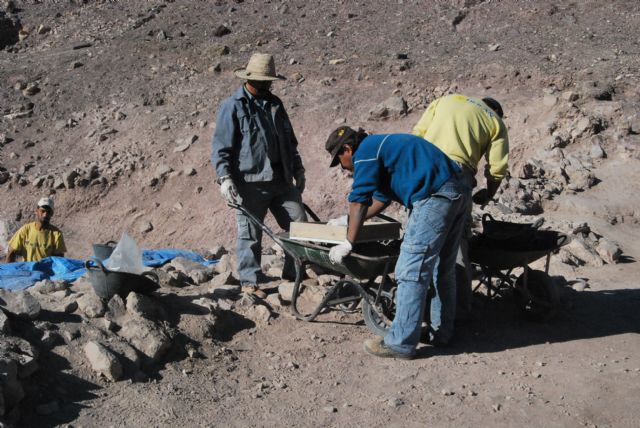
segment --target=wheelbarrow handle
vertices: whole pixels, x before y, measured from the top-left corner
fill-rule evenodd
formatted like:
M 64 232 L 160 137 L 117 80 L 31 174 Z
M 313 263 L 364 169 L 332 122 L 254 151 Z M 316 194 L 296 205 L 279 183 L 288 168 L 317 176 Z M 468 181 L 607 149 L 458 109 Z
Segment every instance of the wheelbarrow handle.
M 320 222 L 320 220 L 319 218 L 307 204 L 304 203 L 302 204 L 305 210 L 314 221 L 319 222 Z

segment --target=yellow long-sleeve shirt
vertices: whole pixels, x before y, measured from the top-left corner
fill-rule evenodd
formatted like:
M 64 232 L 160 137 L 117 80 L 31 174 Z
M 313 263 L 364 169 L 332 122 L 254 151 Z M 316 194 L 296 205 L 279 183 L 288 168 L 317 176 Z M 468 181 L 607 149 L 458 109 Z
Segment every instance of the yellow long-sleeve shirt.
M 487 161 L 486 177 L 498 181 L 504 179 L 508 166 L 508 136 L 506 126 L 498 115 L 479 99 L 456 94 L 442 97 L 432 102 L 414 128 L 412 133 L 427 140 L 435 145 L 452 159 L 461 163 L 476 171 L 481 158 L 484 154 Z

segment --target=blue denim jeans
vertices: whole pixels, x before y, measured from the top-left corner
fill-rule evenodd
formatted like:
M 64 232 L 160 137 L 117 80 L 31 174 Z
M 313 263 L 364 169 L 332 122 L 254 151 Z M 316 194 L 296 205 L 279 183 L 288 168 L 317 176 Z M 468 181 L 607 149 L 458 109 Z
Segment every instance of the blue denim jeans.
M 251 183 L 238 183 L 238 192 L 243 200 L 243 207 L 263 223 L 268 210 L 271 211 L 280 227 L 288 232 L 291 221 L 306 221 L 307 218 L 302 203 L 301 194 L 295 186 L 278 181 Z M 261 272 L 261 252 L 262 229 L 254 224 L 242 213 L 238 211 L 236 215 L 237 227 L 237 258 L 239 278 L 242 285 L 255 284 L 259 282 L 258 277 Z M 283 273 L 295 274 L 293 260 L 286 255 Z
M 471 237 L 473 224 L 472 215 L 472 190 L 476 185 L 475 175 L 474 171 L 459 163 L 462 169 L 461 180 L 465 186 L 466 197 L 464 211 L 464 223 L 456 258 L 456 300 L 457 312 L 463 316 L 469 316 L 471 313 L 472 299 L 472 268 L 469 256 L 468 242 Z M 447 342 L 450 340 L 453 330 L 447 326 L 441 328 L 442 322 L 442 302 L 440 296 L 440 291 L 436 286 L 435 295 L 430 302 L 430 333 L 438 340 L 442 342 Z
M 455 315 L 456 288 L 455 279 L 455 260 L 464 223 L 464 210 L 468 193 L 459 173 L 445 183 L 439 190 L 428 198 L 414 204 L 408 220 L 400 253 L 395 270 L 395 274 L 398 285 L 396 300 L 396 314 L 391 326 L 383 342 L 394 351 L 406 354 L 413 354 L 419 341 L 427 294 L 432 279 L 439 292 L 442 304 L 441 329 L 450 329 L 452 334 Z

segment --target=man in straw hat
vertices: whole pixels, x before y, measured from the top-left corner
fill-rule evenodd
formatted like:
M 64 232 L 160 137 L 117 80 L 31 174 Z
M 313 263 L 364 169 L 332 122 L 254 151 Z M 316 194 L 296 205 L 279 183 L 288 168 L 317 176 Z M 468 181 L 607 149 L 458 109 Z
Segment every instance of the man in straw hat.
M 419 340 L 427 295 L 432 281 L 444 297 L 455 298 L 455 257 L 462 231 L 467 192 L 460 167 L 433 145 L 416 136 L 405 134 L 369 135 L 342 125 L 329 136 L 325 146 L 331 157 L 330 168 L 340 164 L 342 168 L 353 172 L 352 190 L 349 196 L 349 211 L 347 231 L 347 240 L 331 248 L 329 255 L 330 261 L 339 265 L 350 253 L 364 220 L 378 214 L 393 201 L 400 203 L 411 210 L 395 269 L 397 285 L 395 317 L 386 337 L 366 340 L 364 346 L 365 352 L 376 356 L 408 359 L 413 358 Z M 456 313 L 447 313 L 449 323 L 453 325 L 452 318 Z
M 306 217 L 302 203 L 301 195 L 305 186 L 305 172 L 300 155 L 297 149 L 298 143 L 288 116 L 281 100 L 270 92 L 272 82 L 285 79 L 276 73 L 273 55 L 257 53 L 252 55 L 246 68 L 235 71 L 235 75 L 246 81 L 232 96 L 224 100 L 218 110 L 215 132 L 213 138 L 211 159 L 216 172 L 222 195 L 226 202 L 241 205 L 258 219 L 263 222 L 267 212 L 271 211 L 282 229 L 288 230 L 291 221 L 305 221 Z M 262 230 L 239 211 L 236 215 L 237 229 L 237 254 L 239 278 L 244 292 L 250 292 L 260 297 L 266 296 L 257 285 L 266 279 L 260 270 Z M 293 278 L 293 261 L 286 255 L 283 278 Z
M 36 221 L 22 226 L 15 234 L 9 242 L 6 262 L 10 263 L 15 261 L 17 255 L 21 255 L 25 262 L 37 261 L 50 256 L 64 256 L 66 249 L 62 232 L 56 227 L 50 224 L 50 220 L 53 215 L 54 205 L 53 199 L 48 197 L 44 197 L 39 200 L 35 209 L 35 213 Z

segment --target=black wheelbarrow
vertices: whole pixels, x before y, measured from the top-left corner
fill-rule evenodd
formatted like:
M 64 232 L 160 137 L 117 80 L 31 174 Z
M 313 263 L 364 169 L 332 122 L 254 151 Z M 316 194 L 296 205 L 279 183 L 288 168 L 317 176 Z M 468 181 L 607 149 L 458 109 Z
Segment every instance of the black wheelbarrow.
M 109 300 L 116 294 L 125 299 L 130 292 L 134 292 L 144 294 L 148 294 L 158 289 L 158 276 L 152 272 L 144 272 L 140 274 L 107 270 L 100 259 L 92 258 L 84 263 L 88 272 L 90 281 L 95 292 L 102 299 Z
M 400 252 L 400 241 L 376 242 L 355 245 L 352 252 L 344 259 L 342 264 L 333 264 L 328 257 L 332 244 L 320 244 L 290 239 L 288 233 L 276 234 L 240 205 L 229 204 L 246 215 L 255 225 L 259 227 L 282 248 L 284 252 L 293 258 L 296 272 L 291 304 L 291 310 L 296 318 L 305 321 L 313 321 L 324 309 L 335 309 L 350 313 L 362 302 L 363 317 L 366 325 L 375 334 L 384 335 L 393 317 L 395 310 L 395 299 L 396 285 L 389 275 L 393 272 Z M 311 312 L 302 314 L 297 306 L 300 293 L 304 270 L 307 265 L 317 265 L 325 271 L 340 277 L 327 288 L 321 301 Z M 316 221 L 320 220 L 308 206 L 304 205 L 306 212 Z M 385 216 L 383 218 L 388 221 L 393 219 Z
M 469 243 L 469 257 L 476 267 L 478 283 L 474 288 L 474 292 L 481 286 L 486 287 L 488 298 L 502 296 L 506 290 L 515 290 L 516 302 L 527 318 L 535 320 L 547 319 L 556 310 L 559 300 L 559 292 L 548 273 L 551 254 L 558 251 L 568 240 L 566 235 L 550 230 L 539 230 L 542 220 L 535 223 L 513 223 L 494 220 L 490 215 L 486 214 L 482 217 L 483 232 L 472 237 Z M 544 271 L 531 269 L 528 265 L 546 256 Z M 512 271 L 522 267 L 523 273 L 516 277 Z

